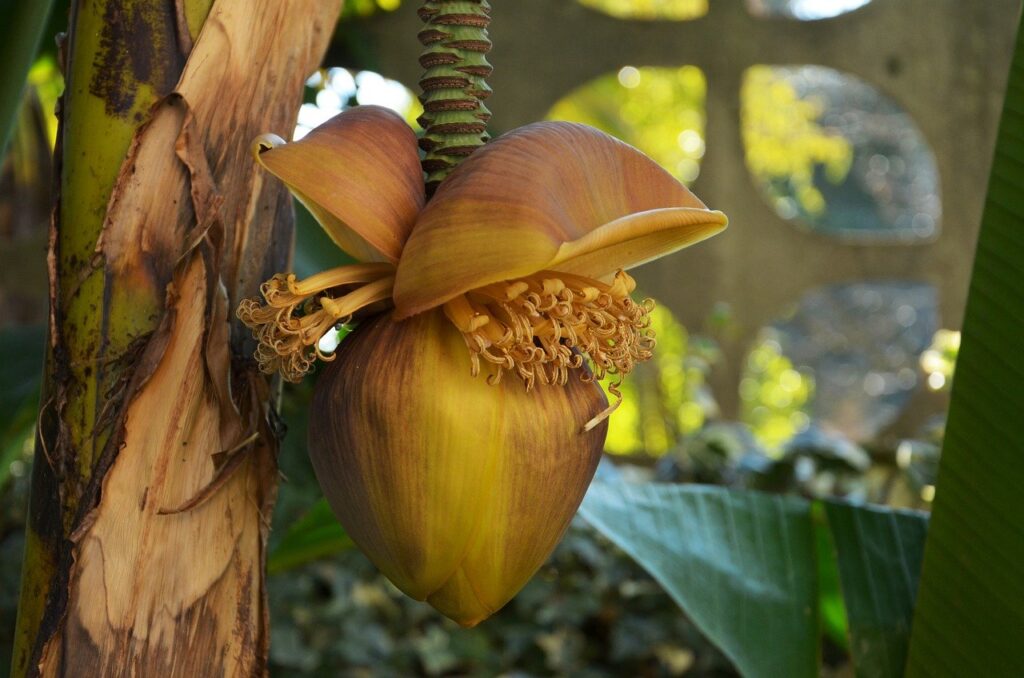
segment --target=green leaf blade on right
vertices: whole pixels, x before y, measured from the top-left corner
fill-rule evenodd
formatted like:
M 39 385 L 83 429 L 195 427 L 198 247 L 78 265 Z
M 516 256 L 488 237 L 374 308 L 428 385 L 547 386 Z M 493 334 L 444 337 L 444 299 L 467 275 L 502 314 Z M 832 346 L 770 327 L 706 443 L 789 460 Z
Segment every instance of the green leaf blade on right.
M 1018 32 L 970 288 L 932 516 L 907 667 L 907 676 L 1015 676 L 1024 673 L 1024 511 L 1020 502 L 1024 485 L 1024 197 L 1024 52 L 1024 34 Z

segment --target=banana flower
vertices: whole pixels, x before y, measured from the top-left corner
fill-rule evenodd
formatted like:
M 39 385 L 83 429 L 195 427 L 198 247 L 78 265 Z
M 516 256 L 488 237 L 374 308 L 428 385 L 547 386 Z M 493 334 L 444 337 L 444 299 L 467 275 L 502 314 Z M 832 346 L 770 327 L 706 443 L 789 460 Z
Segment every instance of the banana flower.
M 626 270 L 714 235 L 727 225 L 724 214 L 711 210 L 643 153 L 593 128 L 569 123 L 537 123 L 510 132 L 473 153 L 443 182 L 427 204 L 415 136 L 402 119 L 386 109 L 364 106 L 342 113 L 293 144 L 267 134 L 255 141 L 256 158 L 307 206 L 340 249 L 360 261 L 301 280 L 281 273 L 262 285 L 263 300 L 245 300 L 237 312 L 260 341 L 255 355 L 264 370 L 298 381 L 317 359 L 331 362 L 318 378 L 311 413 L 309 448 L 317 477 L 336 515 L 358 546 L 399 589 L 466 626 L 475 625 L 505 605 L 539 568 L 560 539 L 584 495 L 601 455 L 610 407 L 596 380 L 610 375 L 619 380 L 651 355 L 650 304 L 630 298 L 635 285 Z M 325 340 L 337 325 L 355 320 L 359 326 L 337 347 Z

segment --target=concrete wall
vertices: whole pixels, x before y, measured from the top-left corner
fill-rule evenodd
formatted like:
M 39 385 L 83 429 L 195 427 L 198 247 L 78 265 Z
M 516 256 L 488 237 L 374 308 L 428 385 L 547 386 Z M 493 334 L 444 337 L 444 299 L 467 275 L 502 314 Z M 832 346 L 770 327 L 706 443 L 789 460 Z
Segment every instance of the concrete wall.
M 742 0 L 712 0 L 708 16 L 691 22 L 623 21 L 586 9 L 573 0 L 494 0 L 492 98 L 495 133 L 543 118 L 551 105 L 582 83 L 626 65 L 697 65 L 708 78 L 706 152 L 694 190 L 706 203 L 731 215 L 731 230 L 712 241 L 636 271 L 643 290 L 669 306 L 691 329 L 700 331 L 716 301 L 730 304 L 738 326 L 721 339 L 727 360 L 714 377 L 716 394 L 727 416 L 736 416 L 743 358 L 758 329 L 776 317 L 810 288 L 828 283 L 897 278 L 932 283 L 939 292 L 941 326 L 957 329 L 961 322 L 1001 104 L 1021 2 L 1017 0 L 876 0 L 858 11 L 829 20 L 806 22 L 752 17 Z M 860 77 L 899 103 L 917 124 L 934 151 L 940 174 L 943 215 L 940 235 L 932 242 L 909 245 L 853 245 L 797 228 L 779 218 L 762 197 L 744 165 L 738 94 L 744 69 L 755 64 L 785 65 L 818 64 Z M 413 87 L 419 76 L 416 13 L 404 10 L 367 21 L 369 43 L 384 46 L 378 55 L 381 71 Z M 922 393 L 893 431 L 910 430 L 937 404 Z

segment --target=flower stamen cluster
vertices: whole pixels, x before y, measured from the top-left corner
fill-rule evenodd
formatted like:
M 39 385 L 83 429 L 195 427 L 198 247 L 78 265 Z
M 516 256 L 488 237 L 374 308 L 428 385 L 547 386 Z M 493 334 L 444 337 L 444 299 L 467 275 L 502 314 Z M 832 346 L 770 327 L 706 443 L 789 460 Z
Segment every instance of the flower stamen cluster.
M 565 385 L 569 371 L 583 366 L 586 355 L 593 371 L 582 371 L 582 380 L 604 379 L 607 375 L 626 376 L 637 363 L 650 359 L 656 342 L 649 323 L 654 301 L 635 302 L 630 296 L 636 283 L 625 271 L 619 271 L 610 284 L 584 277 L 560 272 L 543 271 L 526 278 L 484 286 L 451 300 L 444 305 L 446 315 L 462 333 L 470 352 L 473 375 L 479 374 L 482 361 L 500 367 L 488 378 L 491 384 L 497 384 L 505 371 L 513 372 L 523 380 L 529 391 L 536 383 Z
M 266 303 L 262 304 L 256 299 L 246 299 L 239 305 L 237 316 L 253 333 L 258 342 L 255 357 L 262 372 L 269 374 L 280 372 L 285 381 L 298 382 L 311 369 L 316 360 L 331 361 L 335 356 L 322 350 L 319 344 L 321 338 L 337 325 L 350 322 L 358 312 L 381 302 L 390 303 L 394 282 L 394 266 L 390 264 L 362 264 L 342 267 L 323 272 L 301 281 L 293 274 L 278 274 L 261 285 L 261 293 Z

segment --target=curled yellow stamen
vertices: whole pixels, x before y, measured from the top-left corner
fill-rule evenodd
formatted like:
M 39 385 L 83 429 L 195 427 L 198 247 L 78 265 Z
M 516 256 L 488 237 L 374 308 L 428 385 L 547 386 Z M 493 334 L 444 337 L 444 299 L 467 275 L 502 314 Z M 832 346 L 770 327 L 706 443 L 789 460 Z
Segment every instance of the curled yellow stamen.
M 617 385 L 637 364 L 650 358 L 655 344 L 654 334 L 650 327 L 651 299 L 637 304 L 629 295 L 635 288 L 635 280 L 620 270 L 609 283 L 561 272 L 543 271 L 526 278 L 482 287 L 447 302 L 444 307 L 446 314 L 463 335 L 471 354 L 472 372 L 479 373 L 481 360 L 499 367 L 489 379 L 496 384 L 505 370 L 513 372 L 531 389 L 538 381 L 543 384 L 565 384 L 570 370 L 582 368 L 585 356 L 589 359 L 592 371 L 580 375 L 585 380 L 602 379 L 608 375 L 616 375 L 619 380 L 608 389 L 620 399 Z M 587 424 L 588 431 L 605 419 L 618 406 L 618 401 Z
M 394 282 L 394 265 L 385 264 L 361 264 L 336 268 L 300 281 L 292 274 L 278 274 L 261 285 L 261 293 L 266 303 L 262 305 L 259 299 L 245 299 L 239 306 L 237 315 L 253 332 L 258 342 L 255 357 L 264 373 L 280 372 L 285 380 L 297 382 L 309 371 L 317 358 L 327 361 L 333 360 L 333 355 L 324 353 L 318 345 L 322 337 L 337 325 L 349 322 L 357 312 L 371 305 L 390 301 Z

